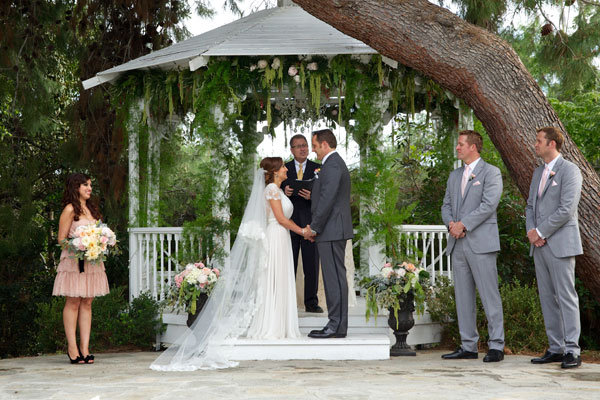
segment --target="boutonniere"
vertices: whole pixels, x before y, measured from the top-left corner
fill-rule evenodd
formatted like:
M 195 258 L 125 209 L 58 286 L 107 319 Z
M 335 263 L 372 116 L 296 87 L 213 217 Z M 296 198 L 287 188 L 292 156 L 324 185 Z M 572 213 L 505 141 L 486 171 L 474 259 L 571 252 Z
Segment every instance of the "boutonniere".
M 475 174 L 471 174 L 468 180 L 469 182 L 475 178 L 476 176 Z
M 554 171 L 550 171 L 549 174 L 549 178 L 547 179 L 552 179 L 556 174 L 556 172 Z
M 321 169 L 322 168 L 317 168 L 314 170 L 314 174 L 317 175 L 318 175 Z

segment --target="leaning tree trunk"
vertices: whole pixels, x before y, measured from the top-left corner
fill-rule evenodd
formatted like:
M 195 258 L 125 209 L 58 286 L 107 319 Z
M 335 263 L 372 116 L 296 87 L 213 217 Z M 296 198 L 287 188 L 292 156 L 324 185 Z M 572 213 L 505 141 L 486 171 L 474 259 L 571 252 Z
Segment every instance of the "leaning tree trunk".
M 538 162 L 533 147 L 537 128 L 545 126 L 557 126 L 565 133 L 565 144 L 561 153 L 580 167 L 583 177 L 583 188 L 579 208 L 579 221 L 585 254 L 577 258 L 577 272 L 587 287 L 600 301 L 600 178 L 571 139 L 541 90 L 510 45 L 492 33 L 467 23 L 447 10 L 423 0 L 293 0 L 308 12 L 345 33 L 367 44 L 382 54 L 427 75 L 467 103 L 482 123 L 524 197 L 527 196 L 532 174 Z

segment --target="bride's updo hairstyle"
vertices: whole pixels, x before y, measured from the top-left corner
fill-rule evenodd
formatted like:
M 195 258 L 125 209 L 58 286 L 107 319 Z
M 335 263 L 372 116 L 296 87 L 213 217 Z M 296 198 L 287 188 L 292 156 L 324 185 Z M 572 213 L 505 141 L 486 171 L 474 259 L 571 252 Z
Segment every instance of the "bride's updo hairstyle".
M 260 162 L 260 166 L 265 172 L 265 184 L 267 185 L 274 182 L 274 176 L 277 171 L 283 166 L 283 161 L 281 157 L 266 157 Z

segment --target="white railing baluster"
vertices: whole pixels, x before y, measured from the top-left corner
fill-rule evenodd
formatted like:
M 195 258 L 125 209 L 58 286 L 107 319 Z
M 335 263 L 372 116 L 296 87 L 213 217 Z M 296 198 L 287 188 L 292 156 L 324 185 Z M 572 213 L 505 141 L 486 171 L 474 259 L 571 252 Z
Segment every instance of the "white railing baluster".
M 164 287 L 164 234 L 160 234 L 160 293 L 159 298 L 161 301 L 164 300 L 164 292 L 165 294 Z

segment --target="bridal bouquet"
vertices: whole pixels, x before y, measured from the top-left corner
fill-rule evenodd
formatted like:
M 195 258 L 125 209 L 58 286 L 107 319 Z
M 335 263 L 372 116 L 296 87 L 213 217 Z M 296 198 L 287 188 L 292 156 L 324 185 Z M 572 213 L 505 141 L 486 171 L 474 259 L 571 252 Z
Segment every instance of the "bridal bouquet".
M 397 316 L 399 310 L 403 307 L 406 300 L 414 297 L 417 314 L 422 314 L 424 310 L 425 290 L 429 284 L 429 273 L 423 269 L 418 267 L 411 263 L 404 262 L 388 263 L 384 265 L 379 274 L 372 276 L 365 277 L 360 281 L 359 285 L 366 289 L 366 318 L 369 319 L 371 313 L 377 318 L 379 308 L 388 309 Z
M 67 249 L 74 253 L 76 258 L 80 260 L 86 260 L 93 263 L 98 263 L 105 260 L 111 249 L 114 249 L 117 243 L 116 235 L 108 226 L 100 221 L 96 223 L 80 226 L 75 230 L 73 238 L 63 240 L 62 247 Z
M 183 271 L 175 275 L 170 294 L 170 304 L 175 306 L 194 315 L 198 309 L 198 300 L 203 300 L 201 306 L 212 291 L 220 275 L 219 269 L 207 267 L 201 262 L 196 263 L 191 263 L 186 265 Z

